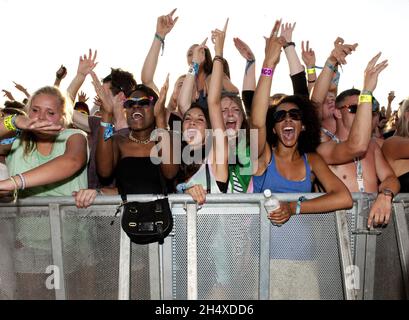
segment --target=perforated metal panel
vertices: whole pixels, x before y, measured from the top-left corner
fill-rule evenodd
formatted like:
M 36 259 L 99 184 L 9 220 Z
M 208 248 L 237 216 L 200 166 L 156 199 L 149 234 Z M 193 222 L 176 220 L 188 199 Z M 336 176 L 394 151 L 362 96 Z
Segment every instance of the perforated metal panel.
M 131 294 L 130 298 L 133 300 L 142 300 L 151 299 L 150 286 L 150 279 L 149 275 L 150 271 L 149 260 L 149 245 L 144 245 L 132 244 L 131 251 Z
M 302 215 L 293 217 L 281 227 L 271 226 L 270 273 L 270 298 L 275 299 L 343 299 L 342 277 L 340 267 L 339 249 L 336 234 L 335 214 L 328 214 Z
M 32 208 L 1 208 L 1 213 L 6 215 L 11 214 L 15 215 L 15 218 L 0 218 L 2 225 L 1 229 L 5 232 L 1 237 L 1 269 L 0 273 L 1 277 L 1 299 L 55 299 L 54 291 L 46 288 L 46 281 L 49 276 L 46 272 L 48 266 L 52 265 L 51 245 L 50 236 L 50 226 L 48 214 L 48 207 L 34 207 Z
M 107 207 L 93 208 L 93 210 L 79 210 L 75 208 L 66 208 L 61 210 L 62 216 L 63 256 L 66 296 L 67 299 L 117 299 L 118 295 L 119 244 L 119 240 L 120 222 L 118 217 L 114 219 L 112 216 L 115 211 L 114 207 L 109 206 Z M 115 221 L 112 225 L 110 221 Z
M 374 292 L 374 299 L 405 299 L 405 293 L 403 283 L 403 279 L 396 235 L 396 231 L 394 223 L 394 215 L 392 215 L 392 219 L 386 228 L 381 228 L 382 234 L 377 236 L 376 247 L 375 273 Z
M 180 207 L 173 207 L 172 211 L 174 218 L 174 235 L 172 238 L 172 293 L 173 299 L 182 300 L 187 300 L 187 236 L 186 223 L 187 223 L 185 210 L 179 206 Z

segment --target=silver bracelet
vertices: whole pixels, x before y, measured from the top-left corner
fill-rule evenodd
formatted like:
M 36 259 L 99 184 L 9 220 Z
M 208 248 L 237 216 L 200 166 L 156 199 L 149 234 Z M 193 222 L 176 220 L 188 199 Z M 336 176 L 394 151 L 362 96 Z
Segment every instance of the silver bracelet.
M 22 185 L 20 189 L 23 190 L 26 188 L 26 182 L 24 177 L 23 174 L 18 173 L 17 176 L 19 176 L 20 179 L 22 183 Z

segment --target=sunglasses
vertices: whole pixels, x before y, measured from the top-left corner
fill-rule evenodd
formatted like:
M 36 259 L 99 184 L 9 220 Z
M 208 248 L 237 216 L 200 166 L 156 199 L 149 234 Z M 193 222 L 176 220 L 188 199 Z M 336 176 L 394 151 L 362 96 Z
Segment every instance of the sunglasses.
M 273 114 L 273 119 L 276 123 L 285 120 L 287 113 L 291 119 L 294 120 L 298 121 L 302 119 L 302 111 L 294 108 L 287 111 L 286 110 L 282 110 L 278 111 Z
M 149 107 L 153 105 L 153 99 L 155 99 L 151 96 L 147 97 L 148 96 L 144 96 L 142 97 L 137 97 L 129 98 L 123 103 L 123 107 L 129 109 L 127 108 L 131 108 L 135 106 L 142 107 Z
M 347 108 L 349 113 L 356 114 L 358 106 L 359 105 L 354 104 L 352 105 L 345 105 L 340 108 L 340 109 Z M 374 109 L 373 107 L 372 111 L 372 115 L 375 116 L 379 111 L 379 109 Z

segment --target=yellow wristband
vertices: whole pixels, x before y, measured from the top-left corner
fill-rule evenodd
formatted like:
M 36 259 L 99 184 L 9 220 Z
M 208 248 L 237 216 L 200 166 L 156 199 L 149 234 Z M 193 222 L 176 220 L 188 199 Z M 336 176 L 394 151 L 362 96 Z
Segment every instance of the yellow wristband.
M 13 123 L 13 119 L 14 115 L 10 115 L 6 117 L 5 117 L 3 121 L 5 128 L 9 131 L 16 131 L 17 129 Z
M 360 95 L 359 98 L 359 103 L 372 103 L 372 96 L 370 95 Z
M 316 72 L 315 68 L 307 68 L 307 74 L 315 74 Z

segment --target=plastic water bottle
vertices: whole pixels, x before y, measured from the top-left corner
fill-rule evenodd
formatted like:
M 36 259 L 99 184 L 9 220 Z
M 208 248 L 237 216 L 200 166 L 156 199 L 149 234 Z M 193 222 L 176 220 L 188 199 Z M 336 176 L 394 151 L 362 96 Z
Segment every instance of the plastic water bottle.
M 280 206 L 279 200 L 272 194 L 271 190 L 267 189 L 265 191 L 264 189 L 264 194 L 265 200 L 264 205 L 266 210 L 268 214 L 272 212 L 273 211 L 277 210 Z M 270 222 L 275 226 L 281 226 L 281 224 L 277 224 L 273 222 Z

